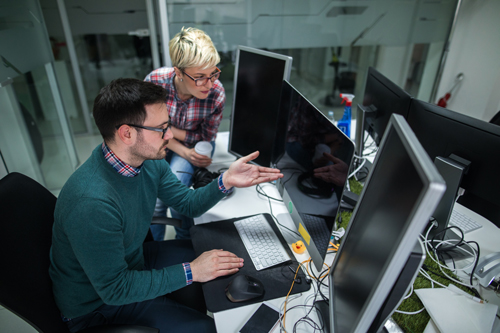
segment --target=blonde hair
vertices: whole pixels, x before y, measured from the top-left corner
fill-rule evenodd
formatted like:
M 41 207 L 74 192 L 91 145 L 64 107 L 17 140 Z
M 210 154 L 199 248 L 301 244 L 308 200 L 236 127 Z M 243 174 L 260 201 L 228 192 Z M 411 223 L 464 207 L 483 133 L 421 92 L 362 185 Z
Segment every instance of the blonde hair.
M 169 50 L 172 66 L 182 69 L 193 67 L 204 67 L 201 69 L 206 69 L 211 67 L 215 67 L 220 61 L 220 57 L 210 37 L 203 31 L 199 29 L 190 27 L 186 28 L 183 27 L 180 32 L 175 35 L 169 42 Z

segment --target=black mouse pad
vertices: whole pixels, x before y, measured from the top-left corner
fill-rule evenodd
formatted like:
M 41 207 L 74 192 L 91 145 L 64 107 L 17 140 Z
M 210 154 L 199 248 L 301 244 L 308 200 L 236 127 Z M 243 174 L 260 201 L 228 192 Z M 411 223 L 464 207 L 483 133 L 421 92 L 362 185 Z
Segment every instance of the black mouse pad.
M 244 265 L 237 274 L 217 278 L 202 285 L 206 303 L 208 310 L 212 312 L 216 312 L 277 298 L 286 296 L 290 289 L 294 275 L 289 266 L 296 270 L 297 266 L 295 258 L 275 223 L 269 214 L 263 214 L 270 224 L 289 255 L 294 260 L 273 267 L 257 271 L 254 266 L 234 225 L 234 221 L 246 218 L 242 217 L 232 219 L 193 226 L 190 230 L 192 240 L 196 255 L 198 256 L 204 252 L 214 249 L 221 249 L 229 251 L 244 259 Z M 240 302 L 232 302 L 228 300 L 225 294 L 225 288 L 234 277 L 239 274 L 243 274 L 251 276 L 261 281 L 264 287 L 265 292 L 263 296 L 248 301 Z M 309 290 L 310 284 L 306 283 L 304 273 L 299 269 L 300 283 L 295 283 L 291 294 L 301 293 Z

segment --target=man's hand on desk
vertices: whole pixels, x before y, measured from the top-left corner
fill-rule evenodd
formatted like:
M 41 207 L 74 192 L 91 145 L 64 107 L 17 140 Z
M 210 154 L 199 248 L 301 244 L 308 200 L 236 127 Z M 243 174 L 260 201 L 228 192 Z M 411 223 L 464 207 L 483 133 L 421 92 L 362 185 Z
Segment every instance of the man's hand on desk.
M 247 163 L 258 157 L 259 153 L 257 150 L 256 152 L 252 153 L 233 162 L 227 171 L 223 175 L 223 180 L 224 186 L 228 189 L 232 187 L 247 187 L 259 184 L 265 182 L 273 181 L 284 176 L 282 175 L 278 169 L 257 166 Z
M 198 282 L 206 282 L 221 276 L 230 275 L 236 273 L 243 265 L 243 259 L 230 252 L 221 250 L 211 250 L 203 253 L 190 264 L 193 278 L 193 281 Z

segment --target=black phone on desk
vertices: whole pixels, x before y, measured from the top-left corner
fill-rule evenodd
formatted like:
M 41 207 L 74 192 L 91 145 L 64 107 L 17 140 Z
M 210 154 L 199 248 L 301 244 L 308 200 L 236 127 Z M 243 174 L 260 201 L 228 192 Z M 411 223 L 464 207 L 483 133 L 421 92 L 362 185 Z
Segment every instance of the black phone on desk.
M 264 302 L 259 307 L 253 314 L 250 319 L 246 322 L 239 332 L 242 333 L 268 333 L 272 331 L 276 326 L 279 322 L 280 317 L 279 312 L 275 307 L 268 303 Z

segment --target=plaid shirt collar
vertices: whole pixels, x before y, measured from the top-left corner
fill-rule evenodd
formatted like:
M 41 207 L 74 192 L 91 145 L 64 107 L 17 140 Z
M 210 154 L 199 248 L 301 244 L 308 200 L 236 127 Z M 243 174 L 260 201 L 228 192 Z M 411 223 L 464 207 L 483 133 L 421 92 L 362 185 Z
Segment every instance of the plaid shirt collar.
M 103 142 L 101 147 L 102 149 L 103 155 L 106 161 L 121 175 L 128 177 L 134 177 L 138 175 L 143 165 L 137 168 L 131 166 L 125 163 L 115 155 L 107 145 Z

